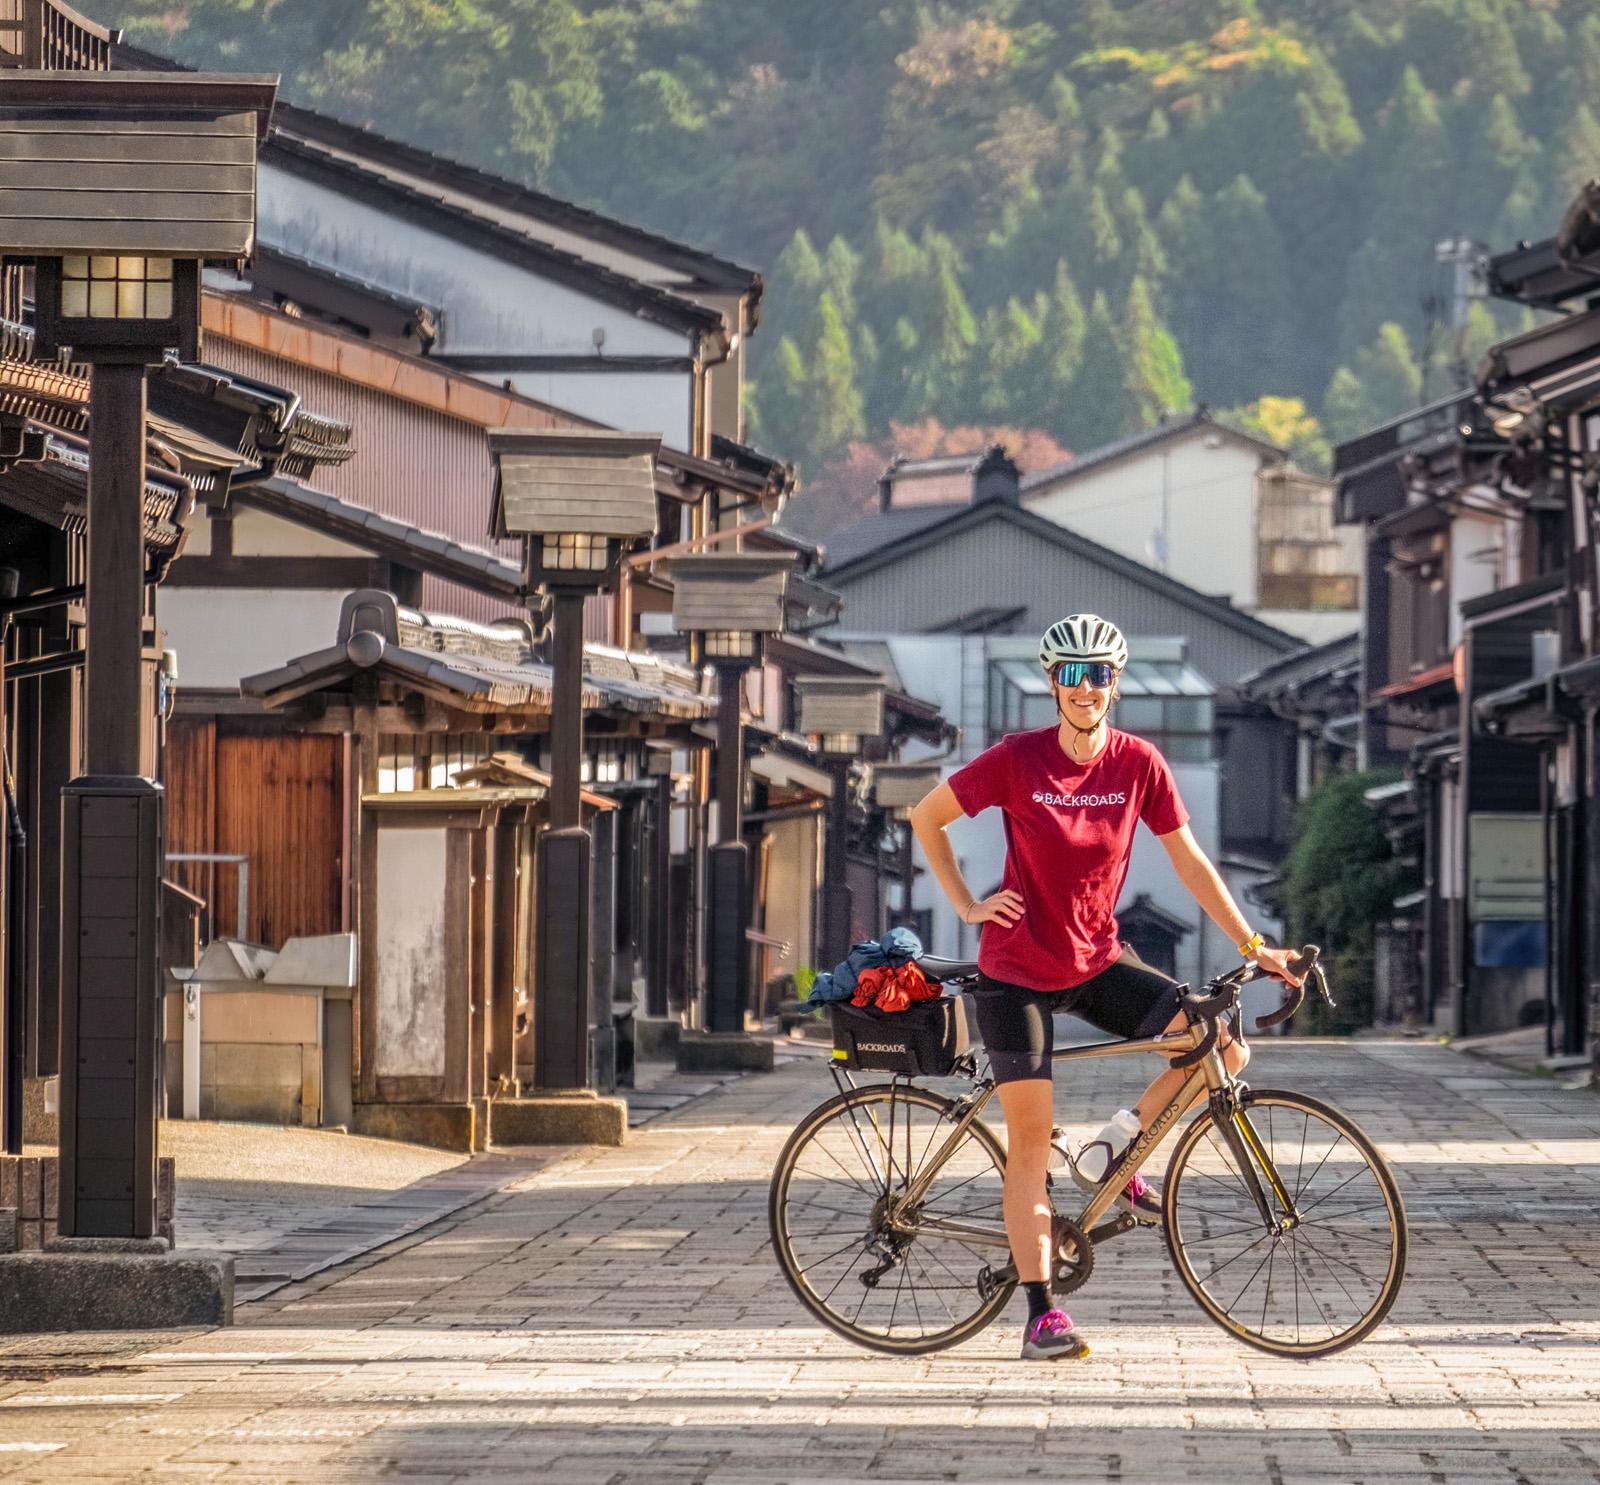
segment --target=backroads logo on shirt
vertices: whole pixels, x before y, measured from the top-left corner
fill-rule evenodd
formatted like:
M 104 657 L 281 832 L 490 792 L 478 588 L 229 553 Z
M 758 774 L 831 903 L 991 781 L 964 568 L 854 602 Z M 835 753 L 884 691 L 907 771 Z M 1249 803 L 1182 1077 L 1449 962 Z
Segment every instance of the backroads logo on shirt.
M 1048 792 L 1034 791 L 1032 798 L 1035 803 L 1041 803 L 1053 806 L 1086 807 L 1122 805 L 1127 803 L 1127 794 L 1123 792 L 1101 794 L 1062 795 Z

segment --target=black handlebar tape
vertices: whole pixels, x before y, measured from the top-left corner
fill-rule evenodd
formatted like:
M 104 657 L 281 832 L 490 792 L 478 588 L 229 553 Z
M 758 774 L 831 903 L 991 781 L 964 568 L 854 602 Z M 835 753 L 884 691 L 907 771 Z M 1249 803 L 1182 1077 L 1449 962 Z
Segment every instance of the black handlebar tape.
M 1207 1056 L 1215 1047 L 1218 1037 L 1218 1023 L 1214 1018 L 1206 1021 L 1206 1032 L 1200 1044 L 1188 1052 L 1171 1059 L 1170 1066 L 1177 1068 L 1185 1068 L 1193 1066 Z
M 1294 1015 L 1303 1004 L 1305 992 L 1303 984 L 1293 988 L 1292 996 L 1283 1003 L 1278 1009 L 1255 1020 L 1254 1027 L 1255 1032 L 1262 1032 L 1282 1023 Z

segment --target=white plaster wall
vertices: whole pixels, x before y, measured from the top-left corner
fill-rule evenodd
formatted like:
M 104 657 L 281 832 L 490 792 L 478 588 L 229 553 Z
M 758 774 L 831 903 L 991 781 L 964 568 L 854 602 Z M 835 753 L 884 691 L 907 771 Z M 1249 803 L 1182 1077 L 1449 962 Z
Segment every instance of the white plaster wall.
M 774 974 L 793 973 L 801 964 L 817 967 L 813 932 L 816 903 L 820 884 L 820 817 L 773 822 L 766 830 L 772 842 L 769 855 L 766 933 L 790 943 L 787 953 L 772 952 L 768 959 Z
M 179 687 L 236 689 L 242 677 L 278 668 L 295 657 L 331 646 L 335 641 L 344 590 L 312 590 L 215 589 L 161 586 L 157 591 L 157 619 L 166 636 L 166 644 L 178 653 Z
M 1237 607 L 1253 610 L 1256 600 L 1255 500 L 1259 453 L 1225 439 L 1210 449 L 1202 432 L 1114 462 L 1077 477 L 1057 489 L 1029 493 L 1023 501 L 1030 510 L 1139 561 L 1160 568 L 1158 537 L 1162 522 L 1164 481 L 1169 515 L 1165 572 L 1205 593 L 1229 596 Z
M 481 354 L 503 349 L 528 354 L 593 354 L 593 330 L 604 328 L 608 354 L 688 355 L 690 335 L 637 317 L 630 311 L 545 279 L 488 253 L 434 233 L 271 164 L 263 163 L 258 177 L 258 229 L 262 243 L 446 309 L 436 350 L 441 353 Z
M 278 518 L 268 513 L 248 508 L 237 508 L 234 517 L 234 538 L 233 551 L 235 556 L 330 556 L 371 558 L 371 549 L 351 544 Z M 207 550 L 209 550 L 209 522 L 207 522 Z M 186 545 L 185 556 L 193 549 Z
M 1510 547 L 1508 525 L 1502 518 L 1458 514 L 1451 525 L 1449 544 L 1449 641 L 1452 647 L 1462 639 L 1460 603 L 1495 592 L 1502 585 Z
M 442 829 L 382 829 L 377 834 L 377 906 L 376 1071 L 379 1076 L 442 1076 L 445 1069 L 445 938 L 446 832 Z
M 584 417 L 632 432 L 660 433 L 669 447 L 689 452 L 692 439 L 692 379 L 689 371 L 610 372 L 491 370 L 478 373 L 483 380 L 499 385 L 508 378 L 517 392 Z

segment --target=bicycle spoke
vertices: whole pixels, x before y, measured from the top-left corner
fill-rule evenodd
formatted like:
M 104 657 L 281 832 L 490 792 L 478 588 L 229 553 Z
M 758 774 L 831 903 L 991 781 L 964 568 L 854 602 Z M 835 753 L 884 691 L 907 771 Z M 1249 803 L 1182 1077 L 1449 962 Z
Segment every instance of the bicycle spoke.
M 1357 1276 L 1367 1283 L 1371 1281 L 1365 1271 L 1344 1259 L 1325 1253 L 1310 1236 L 1307 1232 L 1302 1231 L 1301 1236 L 1311 1250 L 1325 1265 L 1336 1265 Z M 1355 1302 L 1353 1296 L 1349 1296 L 1347 1290 L 1347 1296 Z M 1337 1274 L 1333 1275 L 1337 1282 Z
M 1217 1265 L 1205 1276 L 1199 1281 L 1203 1286 L 1207 1284 L 1219 1273 L 1249 1253 L 1263 1242 L 1269 1240 L 1273 1234 L 1269 1232 L 1264 1232 L 1260 1237 L 1230 1258 Z
M 1260 1326 L 1260 1330 L 1264 1332 L 1266 1327 L 1266 1319 L 1271 1296 L 1271 1281 L 1273 1270 L 1273 1264 L 1279 1245 L 1275 1242 L 1269 1250 L 1269 1256 L 1265 1289 Z
M 1266 1267 L 1276 1247 L 1276 1241 L 1268 1248 L 1268 1252 L 1258 1263 L 1255 1269 L 1235 1296 L 1234 1300 L 1224 1307 L 1224 1313 L 1231 1313 L 1233 1308 L 1244 1295 L 1264 1267 Z
M 1337 1328 L 1328 1316 L 1310 1283 L 1304 1279 L 1299 1259 L 1297 1233 L 1291 1231 L 1291 1251 L 1293 1255 L 1297 1276 L 1301 1276 L 1307 1296 L 1315 1307 L 1324 1325 L 1328 1327 L 1330 1334 L 1337 1334 Z
M 1203 1234 L 1193 1237 L 1186 1236 L 1183 1240 L 1186 1245 L 1199 1243 L 1220 1241 L 1232 1237 L 1238 1237 L 1250 1232 L 1259 1230 L 1258 1224 L 1233 1228 L 1223 1233 Z
M 1297 1205 L 1299 1195 L 1307 1191 L 1340 1143 L 1346 1143 L 1342 1131 L 1335 1142 L 1323 1154 L 1321 1159 L 1309 1178 L 1305 1181 L 1296 1197 Z
M 831 1184 L 865 1197 L 871 1202 L 876 1202 L 877 1197 L 864 1191 L 858 1184 L 819 1172 L 797 1170 L 796 1175 L 803 1175 L 808 1179 Z
M 1303 1119 L 1302 1136 L 1299 1154 L 1297 1158 L 1297 1176 L 1303 1176 L 1305 1155 L 1305 1148 L 1309 1133 L 1310 1117 L 1309 1113 L 1303 1112 Z M 1305 1186 L 1302 1179 L 1295 1191 L 1294 1197 L 1297 1207 L 1299 1198 Z
M 1003 1245 L 1002 1156 L 983 1125 L 974 1125 L 952 1148 L 944 1149 L 960 1121 L 952 1106 L 915 1088 L 848 1094 L 789 1156 L 777 1189 L 773 1239 L 790 1282 L 808 1308 L 846 1336 L 916 1350 L 932 1349 L 940 1340 L 982 1324 L 995 1313 L 1004 1296 L 981 1290 L 977 1279 L 994 1254 L 980 1235 L 991 1232 Z M 914 1183 L 927 1183 L 918 1207 L 894 1207 L 894 1203 Z M 977 1238 L 928 1230 L 939 1220 L 968 1226 Z M 883 1282 L 854 1290 L 862 1275 L 881 1265 Z M 900 1270 L 891 1277 L 885 1256 Z
M 1381 1315 L 1393 1298 L 1397 1244 L 1403 1244 L 1403 1215 L 1393 1202 L 1383 1170 L 1348 1127 L 1293 1098 L 1269 1095 L 1244 1104 L 1254 1136 L 1239 1153 L 1222 1141 L 1224 1132 L 1210 1115 L 1181 1148 L 1172 1172 L 1173 1238 L 1180 1276 L 1214 1318 L 1222 1318 L 1244 1338 L 1268 1350 L 1314 1356 L 1344 1345 Z M 1275 1234 L 1260 1227 L 1247 1175 L 1256 1170 L 1274 1172 L 1299 1221 Z M 1290 1273 L 1280 1277 L 1280 1256 Z M 1280 1133 L 1278 1113 L 1286 1116 Z
M 823 1150 L 844 1175 L 846 1179 L 844 1183 L 852 1186 L 871 1201 L 876 1201 L 878 1197 L 882 1193 L 862 1184 L 860 1180 L 839 1158 L 830 1147 L 823 1145 Z M 831 1179 L 817 1175 L 817 1179 Z
M 820 1265 L 852 1249 L 864 1246 L 864 1238 L 857 1237 L 838 1248 L 802 1267 L 799 1272 L 803 1274 Z
M 886 1329 L 892 1334 L 901 1296 L 904 1290 L 907 1267 L 906 1262 L 902 1261 L 897 1265 L 900 1271 L 899 1278 L 891 1308 L 889 1320 Z
M 1345 1188 L 1363 1175 L 1371 1174 L 1364 1165 L 1338 1185 L 1319 1197 L 1300 1213 L 1302 1217 Z
M 875 1181 L 882 1180 L 881 1191 L 875 1191 L 868 1187 L 862 1187 L 863 1191 L 874 1199 L 880 1194 L 886 1193 L 889 1188 L 887 1176 L 881 1177 L 877 1165 L 865 1136 L 861 1131 L 855 1106 L 851 1105 L 847 1110 L 856 1142 Z M 836 1156 L 831 1157 L 845 1169 Z
M 851 1219 L 860 1220 L 863 1214 L 859 1211 L 855 1211 L 831 1206 L 808 1197 L 802 1201 L 797 1201 L 795 1205 L 802 1208 L 805 1213 L 816 1211 L 823 1212 Z

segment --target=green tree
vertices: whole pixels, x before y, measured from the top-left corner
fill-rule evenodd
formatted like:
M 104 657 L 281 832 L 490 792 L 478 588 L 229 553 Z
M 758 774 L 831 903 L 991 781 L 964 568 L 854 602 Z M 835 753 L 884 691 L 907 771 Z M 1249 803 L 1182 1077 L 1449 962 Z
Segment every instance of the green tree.
M 1067 445 L 1082 451 L 1136 430 L 1142 423 L 1140 406 L 1129 392 L 1123 366 L 1123 351 L 1117 326 L 1103 291 L 1095 291 L 1085 324 L 1080 366 L 1063 411 L 1062 430 Z
M 1319 943 L 1337 1007 L 1331 1014 L 1308 998 L 1302 1017 L 1312 1030 L 1345 1032 L 1370 1026 L 1373 1012 L 1374 926 L 1392 916 L 1394 900 L 1417 886 L 1414 869 L 1396 860 L 1379 820 L 1365 802 L 1365 791 L 1394 779 L 1393 773 L 1372 771 L 1332 774 L 1302 802 L 1295 819 L 1285 873 L 1286 932 L 1291 943 Z
M 1222 414 L 1221 421 L 1252 433 L 1284 449 L 1300 468 L 1324 476 L 1331 472 L 1331 447 L 1317 419 L 1309 412 L 1301 399 L 1268 395 Z
M 1359 351 L 1350 367 L 1340 367 L 1331 380 L 1323 404 L 1322 423 L 1332 441 L 1341 443 L 1385 422 L 1419 404 L 1423 379 L 1405 332 L 1399 325 L 1389 321 L 1382 326 L 1373 342 Z
M 1375 158 L 1370 184 L 1370 234 L 1351 264 L 1346 297 L 1340 315 L 1342 353 L 1346 355 L 1386 319 L 1414 325 L 1420 312 L 1419 287 L 1433 271 L 1435 242 L 1460 230 L 1452 204 L 1455 178 L 1448 138 L 1437 103 L 1415 67 L 1408 67 L 1383 119 L 1375 144 Z
M 1120 339 L 1125 390 L 1138 425 L 1148 426 L 1158 421 L 1165 413 L 1186 410 L 1192 403 L 1192 388 L 1184 373 L 1182 357 L 1176 342 L 1157 317 L 1145 279 L 1136 276 L 1130 287 Z
M 1046 391 L 1040 372 L 1045 358 L 1041 354 L 1043 339 L 1040 324 L 1014 296 L 1002 307 L 991 308 L 984 317 L 980 340 L 981 364 L 978 370 L 975 404 L 985 419 L 995 422 L 1014 421 L 1027 427 L 1045 426 L 1041 415 L 1047 403 L 1040 394 Z
M 1585 184 L 1600 174 L 1600 124 L 1587 104 L 1581 104 L 1574 110 L 1552 145 L 1549 173 L 1552 193 L 1548 208 L 1553 218 L 1558 218 Z
M 1064 396 L 1078 374 L 1084 350 L 1087 322 L 1082 303 L 1066 260 L 1062 258 L 1056 265 L 1055 280 L 1043 326 L 1052 396 Z

